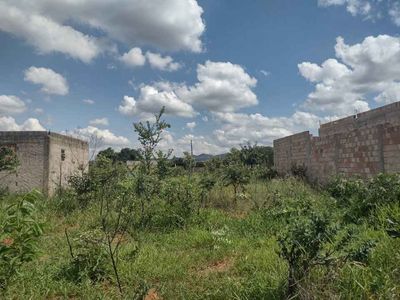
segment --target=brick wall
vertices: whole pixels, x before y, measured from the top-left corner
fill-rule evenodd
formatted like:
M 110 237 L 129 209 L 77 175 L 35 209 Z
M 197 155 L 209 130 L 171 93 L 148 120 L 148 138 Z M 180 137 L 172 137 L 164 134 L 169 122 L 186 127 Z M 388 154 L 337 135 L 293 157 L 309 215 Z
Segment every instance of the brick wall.
M 334 175 L 341 175 L 348 176 L 357 175 L 367 178 L 381 172 L 400 172 L 400 101 L 380 108 L 321 125 L 318 137 L 314 137 L 307 131 L 280 139 L 274 141 L 274 153 L 275 167 L 280 174 L 290 173 L 291 167 L 302 165 L 307 168 L 307 175 L 310 180 L 322 183 L 326 182 Z

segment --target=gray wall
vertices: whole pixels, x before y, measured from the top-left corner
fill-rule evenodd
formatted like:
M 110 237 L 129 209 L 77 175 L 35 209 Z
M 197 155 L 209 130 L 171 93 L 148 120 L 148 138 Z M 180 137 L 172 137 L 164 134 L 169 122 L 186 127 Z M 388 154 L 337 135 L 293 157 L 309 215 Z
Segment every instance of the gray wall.
M 10 192 L 26 192 L 35 188 L 47 195 L 53 195 L 59 186 L 65 186 L 69 176 L 77 174 L 79 175 L 88 170 L 89 158 L 89 153 L 88 144 L 84 141 L 55 133 L 50 133 L 44 132 L 0 132 L 0 145 L 5 145 L 15 148 L 20 164 L 17 169 L 16 173 L 0 172 L 0 186 L 8 188 Z M 63 149 L 65 153 L 65 160 L 61 161 L 61 150 Z

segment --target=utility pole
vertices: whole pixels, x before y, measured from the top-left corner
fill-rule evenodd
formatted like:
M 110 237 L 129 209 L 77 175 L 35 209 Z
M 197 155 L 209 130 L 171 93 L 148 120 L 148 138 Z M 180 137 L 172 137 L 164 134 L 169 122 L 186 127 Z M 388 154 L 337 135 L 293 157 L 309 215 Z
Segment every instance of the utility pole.
M 190 141 L 190 164 L 189 169 L 190 167 L 190 171 L 189 175 L 191 179 L 192 176 L 193 168 L 193 147 L 192 138 Z

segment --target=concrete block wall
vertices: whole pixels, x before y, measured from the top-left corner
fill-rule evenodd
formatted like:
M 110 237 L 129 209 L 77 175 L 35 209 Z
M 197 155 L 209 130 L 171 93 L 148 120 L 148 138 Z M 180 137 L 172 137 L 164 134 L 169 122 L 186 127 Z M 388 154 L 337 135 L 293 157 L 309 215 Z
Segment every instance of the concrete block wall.
M 13 148 L 16 152 L 20 164 L 16 173 L 0 172 L 0 187 L 8 187 L 10 192 L 26 192 L 36 188 L 42 189 L 47 176 L 45 172 L 48 162 L 46 158 L 46 155 L 48 147 L 48 141 L 42 132 L 28 132 L 22 135 L 15 134 L 15 132 L 0 132 L 0 146 L 5 146 Z
M 275 165 L 276 169 L 283 173 L 289 173 L 293 165 L 308 165 L 309 155 L 310 155 L 311 147 L 310 135 L 308 131 L 306 131 L 285 138 L 279 139 L 274 141 L 274 152 L 279 154 L 274 156 Z
M 81 140 L 66 136 L 54 133 L 49 136 L 49 151 L 48 184 L 45 188 L 47 189 L 47 193 L 51 195 L 57 190 L 58 186 L 66 186 L 71 175 L 80 175 L 88 170 L 89 159 L 88 144 Z M 61 153 L 63 150 L 65 157 L 63 161 L 61 159 Z
M 310 180 L 322 183 L 326 182 L 334 175 L 354 176 L 355 175 L 367 178 L 382 172 L 400 172 L 400 101 L 389 105 L 322 125 L 319 130 L 319 137 L 313 137 L 308 131 L 279 139 L 274 141 L 274 154 L 275 166 L 279 174 L 289 173 L 292 165 L 304 165 L 307 169 L 307 175 Z
M 55 133 L 39 132 L 0 131 L 0 146 L 12 147 L 16 152 L 20 164 L 15 173 L 0 172 L 0 187 L 7 187 L 10 192 L 27 192 L 33 189 L 37 189 L 48 195 L 52 196 L 59 186 L 65 186 L 69 176 L 76 174 L 82 174 L 83 171 L 87 171 L 89 162 L 89 153 L 88 144 L 84 141 Z M 65 160 L 61 162 L 61 148 L 65 153 Z

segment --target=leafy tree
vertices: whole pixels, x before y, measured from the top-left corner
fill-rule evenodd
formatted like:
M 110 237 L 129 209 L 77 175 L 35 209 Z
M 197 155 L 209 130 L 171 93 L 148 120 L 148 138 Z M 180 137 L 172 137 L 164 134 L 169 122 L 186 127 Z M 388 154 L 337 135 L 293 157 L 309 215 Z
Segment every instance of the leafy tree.
M 217 157 L 213 157 L 209 160 L 205 162 L 205 167 L 207 171 L 207 172 L 211 173 L 215 173 L 221 169 L 224 163 L 224 161 L 221 157 L 215 156 Z
M 129 148 L 122 148 L 120 152 L 116 152 L 115 150 L 110 147 L 106 149 L 99 152 L 97 156 L 100 157 L 104 157 L 114 162 L 121 161 L 119 162 L 135 161 L 140 159 L 140 153 L 138 150 Z
M 172 165 L 181 167 L 185 167 L 185 163 L 184 158 L 180 157 L 178 157 L 174 156 L 171 160 Z
M 97 156 L 98 158 L 103 157 L 108 159 L 114 162 L 117 160 L 117 153 L 110 147 L 106 149 L 99 152 Z
M 140 153 L 138 150 L 129 148 L 124 148 L 118 153 L 117 154 L 117 160 L 120 161 L 124 162 L 131 161 L 136 161 L 140 159 Z
M 249 182 L 249 174 L 247 168 L 242 165 L 237 163 L 233 163 L 226 166 L 223 171 L 223 180 L 226 186 L 232 185 L 234 192 L 234 197 L 235 205 L 237 205 L 237 201 L 239 190 L 244 190 L 244 186 Z
M 256 142 L 253 146 L 249 141 L 247 144 L 241 146 L 240 153 L 240 159 L 244 164 L 248 166 L 253 167 L 257 165 L 269 167 L 273 167 L 273 148 L 265 146 L 258 146 Z

